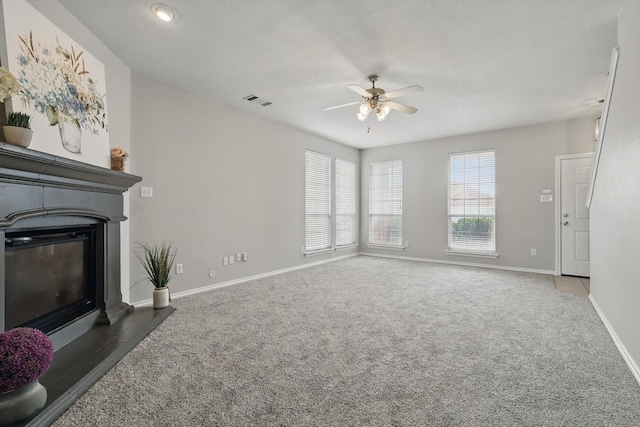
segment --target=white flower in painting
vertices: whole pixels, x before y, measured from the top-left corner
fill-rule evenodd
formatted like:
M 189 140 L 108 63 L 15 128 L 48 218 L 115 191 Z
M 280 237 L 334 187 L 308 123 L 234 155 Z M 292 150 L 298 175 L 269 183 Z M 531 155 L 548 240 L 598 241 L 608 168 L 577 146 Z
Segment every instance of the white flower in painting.
M 4 100 L 10 97 L 19 93 L 20 89 L 20 84 L 16 78 L 8 70 L 3 67 L 0 67 L 0 102 L 4 103 Z

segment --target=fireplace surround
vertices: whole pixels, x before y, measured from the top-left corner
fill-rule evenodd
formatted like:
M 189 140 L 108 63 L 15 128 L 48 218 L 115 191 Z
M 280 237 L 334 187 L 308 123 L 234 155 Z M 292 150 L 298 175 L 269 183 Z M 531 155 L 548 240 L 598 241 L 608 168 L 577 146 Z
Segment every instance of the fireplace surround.
M 90 290 L 87 295 L 79 297 L 93 299 L 88 310 L 73 312 L 59 325 L 43 327 L 52 340 L 56 349 L 62 347 L 88 330 L 95 324 L 112 324 L 133 311 L 133 307 L 122 301 L 120 273 L 120 223 L 126 219 L 123 214 L 123 193 L 143 178 L 136 176 L 0 142 L 0 235 L 5 242 L 0 252 L 0 332 L 9 329 L 16 322 L 25 320 L 12 317 L 7 324 L 8 304 L 14 304 L 15 300 L 7 301 L 7 274 L 11 275 L 10 280 L 23 276 L 5 264 L 13 261 L 14 248 L 34 236 L 48 236 L 56 241 L 72 242 L 76 240 L 90 241 L 92 249 L 79 255 L 71 255 L 70 265 L 77 264 L 82 256 L 88 264 L 82 270 Z M 61 291 L 42 289 L 41 297 L 63 299 L 59 293 L 76 291 Z M 52 301 L 41 302 L 42 310 L 33 307 L 38 319 L 49 312 Z M 46 282 L 46 275 L 33 275 L 26 280 L 33 282 L 35 277 L 42 277 Z M 15 298 L 16 285 L 12 282 L 11 296 Z M 67 268 L 60 268 L 59 273 L 51 272 L 51 277 L 61 274 Z M 35 305 L 41 298 L 32 298 Z M 50 286 L 62 286 L 53 281 Z M 74 277 L 59 281 L 65 283 Z M 82 237 L 80 231 L 90 235 Z M 47 270 L 47 266 L 39 266 L 43 270 Z M 26 245 L 35 245 L 29 241 Z

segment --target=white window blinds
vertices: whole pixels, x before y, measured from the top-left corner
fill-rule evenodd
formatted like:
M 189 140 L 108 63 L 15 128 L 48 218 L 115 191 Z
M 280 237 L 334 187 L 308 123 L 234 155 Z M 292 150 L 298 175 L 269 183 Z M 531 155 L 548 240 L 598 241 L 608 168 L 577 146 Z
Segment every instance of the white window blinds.
M 448 212 L 449 248 L 454 250 L 495 253 L 495 166 L 494 151 L 485 151 L 449 155 L 449 205 Z
M 369 201 L 369 243 L 383 245 L 402 246 L 402 199 L 403 165 L 402 160 L 389 161 L 373 163 L 370 164 Z
M 305 156 L 305 177 L 306 199 L 306 240 L 305 247 L 306 251 L 311 251 L 331 248 L 331 157 L 318 153 L 310 151 L 306 151 Z
M 335 202 L 336 242 L 336 246 L 352 245 L 356 243 L 356 232 L 355 228 L 356 218 L 356 170 L 355 163 L 337 158 L 335 161 Z

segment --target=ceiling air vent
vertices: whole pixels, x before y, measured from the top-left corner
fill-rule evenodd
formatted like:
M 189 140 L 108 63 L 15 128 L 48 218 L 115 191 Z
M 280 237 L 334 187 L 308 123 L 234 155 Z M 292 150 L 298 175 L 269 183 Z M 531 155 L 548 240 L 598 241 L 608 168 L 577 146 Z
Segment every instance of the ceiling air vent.
M 243 98 L 246 100 L 252 102 L 257 103 L 265 107 L 271 105 L 272 103 L 263 99 L 262 99 L 257 96 L 253 94 Z

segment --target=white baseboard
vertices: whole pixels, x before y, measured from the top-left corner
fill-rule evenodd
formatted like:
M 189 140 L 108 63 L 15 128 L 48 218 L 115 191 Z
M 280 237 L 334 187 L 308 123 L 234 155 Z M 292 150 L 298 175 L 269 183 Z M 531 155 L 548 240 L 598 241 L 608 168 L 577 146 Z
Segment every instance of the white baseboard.
M 210 285 L 176 293 L 171 293 L 171 299 L 180 298 L 228 286 L 239 284 L 253 280 L 272 276 L 311 267 L 348 258 L 358 256 L 358 252 L 346 255 L 340 256 L 287 268 L 259 274 Z M 131 304 L 135 307 L 145 307 L 152 306 L 152 299 L 149 299 Z
M 498 265 L 478 263 L 474 263 L 455 261 L 422 258 L 393 255 L 383 254 L 364 252 L 360 252 L 359 255 L 377 257 L 389 258 L 434 263 L 465 266 L 486 268 L 521 272 L 536 273 L 541 274 L 554 275 L 556 271 L 550 270 L 543 270 L 504 266 Z
M 596 312 L 600 318 L 614 342 L 624 360 L 630 369 L 635 378 L 640 386 L 640 369 L 636 363 L 628 352 L 604 314 L 597 303 L 594 299 L 592 295 L 589 295 L 589 299 Z

